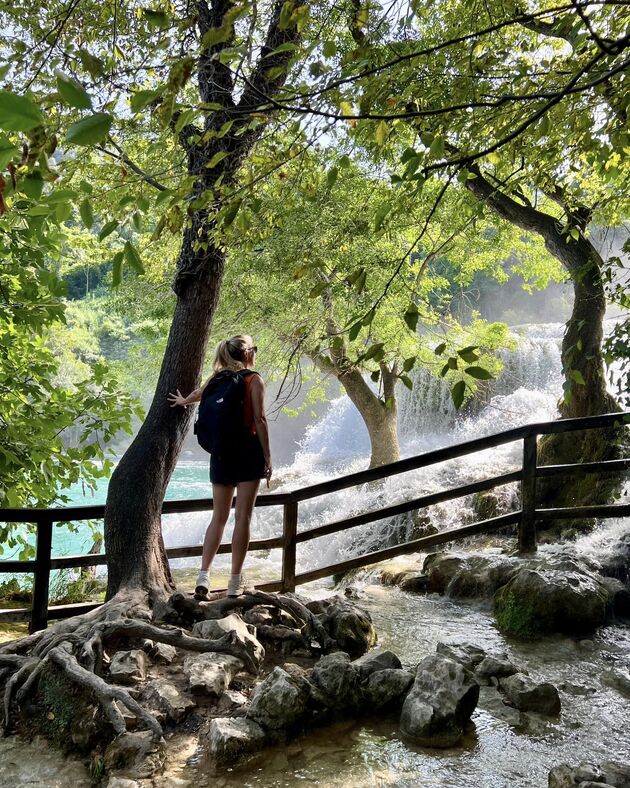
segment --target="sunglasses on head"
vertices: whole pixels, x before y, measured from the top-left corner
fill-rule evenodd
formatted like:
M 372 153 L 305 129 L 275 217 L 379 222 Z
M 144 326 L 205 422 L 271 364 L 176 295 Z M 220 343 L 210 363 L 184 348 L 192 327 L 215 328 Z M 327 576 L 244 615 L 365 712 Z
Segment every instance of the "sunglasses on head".
M 256 353 L 258 352 L 258 348 L 257 346 L 253 346 L 249 348 L 249 351 Z

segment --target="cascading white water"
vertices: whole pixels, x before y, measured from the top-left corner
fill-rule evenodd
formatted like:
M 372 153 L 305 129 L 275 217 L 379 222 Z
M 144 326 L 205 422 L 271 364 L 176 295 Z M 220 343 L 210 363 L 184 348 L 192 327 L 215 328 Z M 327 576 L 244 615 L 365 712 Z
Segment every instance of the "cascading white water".
M 517 349 L 502 351 L 504 370 L 490 388 L 488 404 L 474 416 L 459 416 L 453 407 L 447 383 L 421 370 L 414 372 L 414 389 L 399 388 L 399 430 L 402 456 L 410 456 L 511 428 L 529 422 L 550 420 L 557 416 L 557 402 L 562 390 L 560 347 L 564 326 L 560 324 L 535 324 L 514 328 Z M 517 442 L 430 467 L 392 477 L 379 484 L 364 485 L 300 504 L 299 515 L 300 531 L 372 509 L 514 470 L 520 466 L 521 443 Z M 369 461 L 369 441 L 366 429 L 357 411 L 346 396 L 332 401 L 325 415 L 308 429 L 292 464 L 276 471 L 281 483 L 275 490 L 281 492 L 364 469 Z M 336 562 L 358 553 L 410 537 L 413 531 L 413 518 L 409 515 L 382 521 L 304 543 L 298 547 L 298 566 L 305 569 Z M 472 520 L 471 497 L 433 506 L 429 512 L 431 522 L 441 530 Z M 182 529 L 181 516 L 169 518 L 165 530 L 167 545 L 184 544 L 201 539 L 206 522 L 205 515 L 187 515 L 186 528 Z M 256 509 L 253 532 L 257 539 L 281 534 L 281 510 L 273 507 Z M 275 551 L 263 561 L 254 559 L 259 568 L 277 570 L 280 559 L 279 551 Z M 504 488 L 503 495 L 515 495 L 515 489 Z

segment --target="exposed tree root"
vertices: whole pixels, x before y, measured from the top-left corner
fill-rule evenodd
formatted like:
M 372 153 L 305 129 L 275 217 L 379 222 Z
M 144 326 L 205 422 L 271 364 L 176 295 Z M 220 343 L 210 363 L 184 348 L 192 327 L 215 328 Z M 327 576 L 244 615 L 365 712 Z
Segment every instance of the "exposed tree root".
M 172 595 L 169 601 L 175 610 L 185 619 L 192 621 L 197 621 L 205 619 L 219 619 L 237 610 L 244 611 L 260 605 L 281 609 L 289 613 L 296 619 L 302 630 L 305 637 L 316 640 L 324 651 L 329 651 L 335 644 L 321 623 L 313 613 L 295 597 L 281 594 L 271 594 L 259 591 L 245 593 L 238 597 L 226 597 L 209 601 L 199 601 L 191 597 L 179 592 Z

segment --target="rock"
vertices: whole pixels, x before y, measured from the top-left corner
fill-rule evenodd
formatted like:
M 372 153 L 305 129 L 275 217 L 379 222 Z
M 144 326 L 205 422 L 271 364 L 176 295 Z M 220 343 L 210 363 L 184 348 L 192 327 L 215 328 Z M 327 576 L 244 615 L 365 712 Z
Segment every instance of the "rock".
M 444 553 L 434 553 L 427 556 L 423 565 L 423 572 L 428 575 L 427 588 L 428 591 L 444 594 L 447 587 L 455 575 L 463 566 L 465 559 L 460 556 L 451 555 Z
M 365 653 L 376 644 L 377 636 L 369 613 L 345 599 L 337 596 L 324 600 L 317 600 L 306 603 L 307 608 L 316 615 L 328 633 L 336 642 L 339 648 L 354 658 L 358 657 Z
M 427 585 L 427 590 L 445 594 L 454 598 L 473 598 L 490 596 L 510 579 L 518 567 L 517 559 L 498 553 L 487 551 L 482 555 L 469 554 L 465 555 L 456 555 L 444 553 L 438 553 L 427 556 L 422 570 L 428 573 L 429 579 Z
M 387 668 L 370 673 L 367 683 L 362 689 L 362 704 L 366 707 L 366 711 L 383 709 L 387 707 L 400 706 L 414 681 L 413 673 L 401 669 Z
M 153 663 L 165 665 L 169 665 L 173 662 L 177 655 L 177 649 L 173 646 L 162 643 L 152 643 L 150 647 L 145 651 Z
M 479 686 L 470 672 L 459 663 L 441 654 L 437 653 L 426 657 L 418 665 L 414 683 L 404 702 L 400 719 L 400 729 L 404 735 L 419 744 L 432 747 L 450 747 L 458 743 L 463 735 L 465 726 L 476 706 L 479 695 Z
M 146 679 L 147 659 L 143 651 L 136 649 L 128 651 L 122 651 L 116 652 L 113 656 L 109 667 L 110 675 L 113 681 L 120 684 L 132 684 Z
M 244 756 L 260 750 L 265 744 L 265 732 L 257 723 L 250 719 L 241 717 L 216 718 L 211 721 L 205 740 L 207 754 L 214 764 L 220 767 L 233 765 Z
M 105 788 L 141 788 L 138 782 L 134 780 L 119 777 L 115 776 L 110 776 Z
M 404 577 L 398 585 L 404 591 L 414 593 L 424 592 L 428 590 L 429 582 L 429 575 L 424 573 L 406 573 Z
M 609 619 L 615 619 L 630 620 L 630 593 L 620 580 L 610 577 L 603 577 L 599 580 L 609 593 L 609 599 L 607 609 L 607 615 Z
M 548 783 L 549 788 L 594 788 L 594 786 L 614 786 L 614 788 L 630 788 L 630 765 L 611 762 L 605 762 L 600 765 L 596 765 L 590 762 L 585 761 L 574 767 L 565 764 L 555 767 L 549 772 Z
M 486 654 L 485 649 L 470 643 L 454 644 L 450 644 L 439 642 L 436 647 L 436 652 L 445 656 L 461 664 L 467 669 L 472 670 L 485 658 Z
M 264 625 L 269 625 L 273 624 L 274 620 L 272 612 L 270 608 L 265 606 L 256 606 L 242 613 L 242 619 L 247 623 L 256 627 Z
M 150 731 L 132 732 L 127 732 L 120 735 L 109 744 L 104 753 L 104 761 L 107 771 L 122 771 L 121 777 L 132 779 L 142 779 L 149 778 L 163 767 L 165 759 L 166 751 L 164 739 L 155 742 Z
M 259 724 L 264 730 L 273 734 L 289 730 L 299 725 L 305 715 L 310 695 L 310 689 L 308 681 L 301 677 L 291 676 L 282 668 L 276 667 L 256 689 L 252 702 L 247 712 L 247 718 Z
M 498 627 L 502 632 L 519 636 L 530 637 L 551 632 L 557 632 L 570 635 L 588 635 L 605 623 L 608 593 L 597 577 L 578 562 L 573 560 L 568 568 L 557 566 L 524 568 L 517 572 L 508 583 L 497 591 L 494 598 L 494 608 Z
M 561 691 L 573 696 L 585 696 L 593 694 L 597 691 L 595 687 L 569 682 L 564 682 L 558 685 L 558 687 Z
M 509 702 L 521 711 L 532 711 L 548 715 L 554 715 L 559 713 L 561 708 L 560 698 L 556 687 L 549 683 L 536 683 L 532 678 L 521 673 L 499 679 L 499 684 Z
M 232 714 L 239 710 L 244 709 L 249 702 L 247 697 L 241 692 L 234 690 L 226 690 L 219 699 L 215 707 L 216 711 L 225 714 Z
M 478 664 L 475 670 L 475 676 L 481 680 L 487 680 L 491 677 L 506 677 L 518 673 L 519 670 L 513 663 L 506 659 L 498 659 L 491 656 L 487 656 Z
M 402 665 L 397 655 L 392 652 L 387 650 L 376 649 L 355 660 L 352 664 L 359 669 L 362 679 L 367 677 L 376 671 L 387 669 L 401 669 Z
M 235 674 L 244 669 L 242 661 L 232 656 L 214 653 L 210 652 L 188 656 L 184 661 L 183 670 L 187 678 L 190 691 L 197 695 L 207 694 L 219 697 L 226 691 Z
M 356 664 L 351 662 L 348 654 L 341 652 L 338 652 L 321 657 L 312 669 L 310 680 L 319 692 L 318 697 L 328 708 L 343 711 L 354 710 L 360 705 L 361 693 L 360 684 L 362 675 L 360 668 Z
M 484 686 L 480 688 L 480 693 L 478 705 L 480 707 L 497 719 L 501 720 L 512 727 L 517 728 L 521 727 L 521 712 L 514 708 L 505 704 L 502 696 L 495 687 Z
M 627 698 L 630 698 L 630 674 L 624 671 L 612 669 L 602 671 L 601 678 L 602 683 L 617 690 L 621 694 Z
M 235 641 L 243 646 L 253 658 L 258 666 L 264 658 L 265 652 L 264 648 L 256 637 L 256 627 L 246 623 L 241 617 L 235 614 L 231 614 L 223 618 L 197 622 L 193 627 L 191 634 L 196 637 L 212 640 L 220 639 L 228 633 L 232 633 Z
M 171 683 L 163 679 L 159 678 L 152 681 L 146 688 L 143 694 L 144 699 L 150 704 L 163 711 L 174 722 L 180 722 L 196 705 L 193 700 L 182 693 Z

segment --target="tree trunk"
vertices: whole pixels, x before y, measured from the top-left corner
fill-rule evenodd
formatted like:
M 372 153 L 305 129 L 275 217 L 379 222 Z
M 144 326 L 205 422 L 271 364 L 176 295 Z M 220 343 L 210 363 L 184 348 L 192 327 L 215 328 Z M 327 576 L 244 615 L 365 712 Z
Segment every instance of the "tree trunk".
M 400 459 L 400 454 L 397 427 L 397 407 L 394 395 L 394 381 L 386 383 L 387 389 L 384 402 L 369 387 L 359 370 L 351 369 L 345 372 L 338 373 L 337 378 L 360 414 L 366 426 L 370 438 L 371 450 L 370 468 L 394 462 Z

